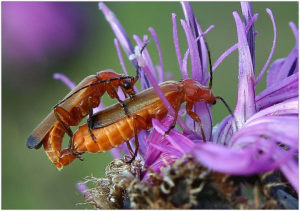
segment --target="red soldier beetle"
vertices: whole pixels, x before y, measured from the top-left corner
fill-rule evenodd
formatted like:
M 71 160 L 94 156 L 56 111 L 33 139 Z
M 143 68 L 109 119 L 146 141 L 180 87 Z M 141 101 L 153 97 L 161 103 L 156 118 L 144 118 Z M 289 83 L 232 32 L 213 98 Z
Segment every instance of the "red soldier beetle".
M 168 114 L 168 110 L 164 105 L 153 88 L 149 88 L 124 101 L 128 109 L 129 115 L 123 113 L 120 104 L 115 104 L 104 109 L 93 115 L 91 122 L 92 131 L 95 136 L 95 141 L 89 134 L 89 125 L 87 124 L 80 126 L 73 136 L 69 148 L 61 150 L 62 136 L 53 131 L 53 135 L 44 141 L 44 148 L 50 159 L 60 171 L 64 166 L 69 164 L 77 157 L 85 152 L 89 152 L 93 153 L 104 152 L 121 144 L 128 141 L 135 136 L 136 149 L 131 160 L 129 162 L 133 160 L 137 154 L 139 145 L 137 135 L 142 130 L 149 130 L 152 126 L 152 119 L 155 118 L 160 120 Z M 168 81 L 164 82 L 159 85 L 167 99 L 173 106 L 176 112 L 176 118 L 179 109 L 183 102 L 187 102 L 186 106 L 187 114 L 202 126 L 201 121 L 197 114 L 192 111 L 194 104 L 198 102 L 206 102 L 210 104 L 215 104 L 217 99 L 221 99 L 225 104 L 231 114 L 232 113 L 224 99 L 220 97 L 215 97 L 212 93 L 210 88 L 202 85 L 198 82 L 192 79 L 186 79 L 179 82 L 173 81 Z M 176 119 L 175 117 L 173 123 L 167 133 L 176 125 Z M 205 140 L 204 132 L 202 128 L 202 134 Z M 61 130 L 58 128 L 57 133 Z
M 61 149 L 63 138 L 66 132 L 70 137 L 69 148 L 67 150 L 70 155 L 81 158 L 78 154 L 72 151 L 71 144 L 73 133 L 69 127 L 78 125 L 85 116 L 89 115 L 88 126 L 91 122 L 89 121 L 93 114 L 93 108 L 97 107 L 100 103 L 100 99 L 105 92 L 107 92 L 111 98 L 116 98 L 122 106 L 125 115 L 128 115 L 128 110 L 126 105 L 119 97 L 116 90 L 120 87 L 126 97 L 133 97 L 135 94 L 134 85 L 139 78 L 139 68 L 137 65 L 136 70 L 136 76 L 124 76 L 109 70 L 100 72 L 96 75 L 88 76 L 73 89 L 64 99 L 54 106 L 54 112 L 51 112 L 34 130 L 27 141 L 27 147 L 31 149 L 33 148 L 38 149 L 44 142 L 44 147 L 49 158 L 53 162 L 53 153 L 46 150 L 47 149 L 46 145 L 50 144 L 52 147 L 54 143 L 50 143 L 49 140 L 53 140 L 54 136 L 58 137 L 60 141 L 57 141 L 55 147 Z M 95 141 L 95 137 L 91 131 L 90 126 L 87 127 L 91 138 Z M 141 54 L 150 41 L 147 41 L 140 51 Z M 129 149 L 132 153 L 131 145 L 127 143 Z M 54 154 L 58 152 L 55 150 Z
M 118 98 L 117 90 L 120 86 L 126 97 L 128 94 L 131 98 L 135 93 L 133 87 L 138 79 L 138 71 L 136 76 L 125 76 L 114 72 L 109 69 L 87 77 L 83 80 L 60 102 L 54 107 L 54 111 L 49 113 L 47 117 L 34 129 L 27 141 L 27 147 L 31 149 L 33 148 L 38 149 L 42 144 L 43 140 L 48 138 L 49 133 L 54 126 L 58 127 L 58 124 L 60 124 L 59 128 L 62 128 L 71 137 L 73 136 L 73 132 L 71 131 L 70 126 L 75 126 L 79 124 L 85 116 L 89 115 L 90 118 L 93 113 L 93 108 L 97 107 L 100 103 L 100 99 L 106 91 L 111 98 L 116 98 L 122 105 L 122 106 L 127 114 L 127 110 L 125 104 Z
M 160 120 L 167 115 L 168 111 L 165 107 L 161 100 L 157 95 L 153 88 L 149 88 L 126 100 L 121 104 L 116 104 L 112 106 L 108 107 L 94 115 L 87 123 L 81 126 L 72 136 L 67 149 L 61 149 L 63 137 L 66 130 L 60 122 L 56 122 L 48 133 L 43 142 L 44 148 L 49 158 L 56 166 L 60 170 L 64 166 L 70 164 L 76 157 L 81 159 L 80 155 L 87 151 L 92 153 L 103 152 L 126 142 L 132 155 L 130 162 L 136 157 L 139 145 L 137 134 L 144 129 L 146 130 L 152 128 L 152 119 L 156 118 Z M 208 49 L 210 71 L 211 76 L 210 79 L 209 87 L 204 86 L 199 82 L 192 79 L 185 79 L 179 82 L 173 81 L 167 81 L 160 84 L 160 86 L 167 99 L 171 102 L 175 111 L 175 117 L 173 122 L 166 134 L 175 126 L 179 109 L 183 102 L 187 102 L 186 107 L 187 113 L 194 121 L 199 123 L 204 142 L 206 140 L 201 121 L 197 114 L 192 111 L 195 103 L 200 102 L 206 102 L 214 105 L 219 98 L 224 104 L 234 118 L 233 114 L 228 105 L 222 97 L 216 97 L 211 93 L 212 83 L 212 72 L 210 54 Z M 134 154 L 128 142 L 128 141 L 135 136 L 136 149 Z M 126 105 L 127 111 L 123 113 L 121 105 Z M 82 90 L 92 85 L 88 85 L 79 89 Z M 91 136 L 91 128 L 93 131 L 94 136 Z M 75 95 L 76 91 L 70 95 Z M 63 100 L 62 104 L 66 103 Z

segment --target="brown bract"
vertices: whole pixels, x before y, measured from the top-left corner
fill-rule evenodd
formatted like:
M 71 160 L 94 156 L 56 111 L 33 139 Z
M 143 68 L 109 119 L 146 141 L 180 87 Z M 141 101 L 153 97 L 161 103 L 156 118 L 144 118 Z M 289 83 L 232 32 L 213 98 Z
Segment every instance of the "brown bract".
M 269 172 L 263 175 L 247 177 L 232 176 L 211 171 L 204 167 L 189 156 L 185 156 L 172 164 L 166 164 L 165 168 L 161 169 L 161 175 L 150 170 L 147 172 L 148 180 L 141 182 L 141 176 L 144 168 L 140 160 L 135 160 L 130 164 L 126 163 L 126 159 L 115 159 L 106 167 L 106 177 L 101 179 L 90 177 L 86 179 L 93 187 L 85 191 L 90 194 L 85 197 L 86 202 L 100 209 L 270 209 L 297 208 L 297 204 L 296 194 L 291 187 L 284 182 L 280 172 Z M 296 207 L 290 207 L 293 203 Z

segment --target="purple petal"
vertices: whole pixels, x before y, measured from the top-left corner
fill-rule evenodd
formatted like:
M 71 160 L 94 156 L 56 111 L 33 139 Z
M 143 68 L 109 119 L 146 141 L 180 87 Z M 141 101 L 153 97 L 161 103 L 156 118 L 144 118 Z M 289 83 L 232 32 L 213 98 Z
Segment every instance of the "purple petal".
M 77 183 L 76 182 L 76 187 L 79 192 L 83 195 L 85 196 L 89 196 L 90 194 L 85 192 L 88 188 L 84 182 L 80 181 Z
M 199 35 L 203 35 L 203 33 L 200 25 L 196 19 L 192 8 L 189 2 L 181 2 L 182 7 L 185 17 L 186 22 L 189 30 L 190 30 L 191 34 L 187 36 L 188 43 L 192 43 L 190 41 L 195 40 L 194 45 L 194 47 L 197 52 L 194 57 L 194 55 L 191 50 L 191 46 L 189 44 L 190 53 L 191 55 L 192 77 L 193 79 L 197 80 L 203 84 L 206 74 L 206 64 L 207 60 L 206 56 L 206 48 L 204 39 L 206 39 L 202 36 Z M 199 61 L 199 66 L 195 66 L 193 69 L 193 64 L 197 64 Z M 191 36 L 190 38 L 194 38 L 189 40 L 189 37 L 189 36 Z M 194 59 L 196 59 L 194 63 L 192 60 Z M 196 41 L 199 36 L 200 39 Z M 198 58 L 197 56 L 198 53 Z M 196 71 L 198 72 L 193 72 Z
M 199 102 L 201 103 L 196 103 L 194 106 L 194 112 L 198 115 L 201 120 L 205 136 L 206 136 L 207 141 L 209 141 L 211 140 L 212 132 L 212 117 L 210 109 L 210 107 L 207 103 L 203 102 Z M 191 130 L 199 136 L 203 138 L 202 135 L 200 125 L 193 120 L 189 115 L 186 115 L 185 120 L 186 124 L 189 128 Z
M 217 60 L 214 64 L 212 68 L 213 72 L 215 70 L 224 59 L 234 51 L 237 49 L 238 49 L 238 43 L 235 44 L 225 51 Z M 246 29 L 246 34 L 248 34 L 250 29 L 254 23 L 257 19 L 258 18 L 258 14 L 256 13 L 251 19 L 248 23 Z M 208 77 L 205 81 L 206 84 L 209 79 Z
M 134 54 L 134 51 L 132 45 L 126 32 L 113 12 L 102 2 L 100 2 L 98 6 L 99 6 L 99 8 L 102 12 L 109 23 L 112 29 L 120 43 L 125 52 L 126 52 L 127 56 Z M 135 60 L 131 60 L 132 64 L 134 67 L 134 69 L 137 65 L 137 61 L 134 59 Z
M 296 97 L 298 97 L 298 74 L 294 74 L 273 84 L 256 96 L 256 101 L 257 109 L 260 110 L 270 106 L 276 103 L 277 103 Z
M 293 98 L 277 104 L 276 104 L 261 110 L 248 119 L 248 121 L 250 121 L 257 118 L 265 116 L 279 116 L 286 115 L 286 116 L 293 115 L 298 115 L 298 98 Z
M 183 75 L 182 64 L 180 48 L 178 37 L 177 23 L 176 18 L 176 14 L 174 13 L 172 13 L 172 17 L 173 33 L 173 38 L 175 49 L 175 51 L 176 53 L 179 66 L 180 69 Z
M 146 144 L 147 137 L 149 133 L 148 131 L 144 130 L 142 131 L 138 134 L 139 146 L 139 154 L 144 155 L 146 154 L 147 142 Z
M 171 114 L 171 115 L 175 115 L 175 111 L 169 102 L 166 98 L 164 94 L 161 89 L 157 83 L 157 81 L 153 75 L 152 72 L 149 67 L 145 64 L 141 65 L 143 66 L 140 66 L 144 72 L 157 94 L 163 103 L 164 105 Z M 180 118 L 177 118 L 177 121 L 182 129 L 184 130 L 182 131 L 189 131 L 189 130 L 186 125 L 182 122 Z M 136 36 L 135 35 L 135 39 L 140 46 L 142 45 L 141 40 Z M 145 49 L 145 54 L 147 54 L 147 49 Z
M 191 21 L 195 21 L 192 10 L 189 4 L 185 2 L 186 3 L 182 3 L 185 14 L 189 22 L 189 26 L 186 23 L 185 21 L 181 20 L 181 23 L 185 32 L 189 48 L 189 51 L 191 60 L 192 78 L 200 82 L 204 80 L 203 75 L 203 71 L 200 58 L 199 51 L 201 54 L 201 50 L 200 52 L 197 47 L 199 46 L 195 42 L 195 38 L 193 37 L 193 33 L 197 33 L 198 34 L 197 26 L 194 26 L 193 31 L 192 31 L 190 27 L 192 23 L 191 22 Z M 211 137 L 212 121 L 211 113 L 209 107 L 206 103 L 197 103 L 194 107 L 194 111 L 201 119 L 203 123 L 204 127 L 203 127 L 205 135 L 209 141 Z M 190 129 L 194 130 L 198 135 L 201 135 L 201 130 L 199 125 L 198 124 L 194 124 L 194 122 L 188 115 L 186 118 L 186 122 Z
M 146 167 L 152 165 L 159 156 L 160 156 L 161 152 L 154 149 L 151 144 L 158 144 L 158 145 L 163 141 L 161 133 L 158 130 L 159 128 L 155 129 L 154 129 L 150 135 L 147 140 L 146 151 L 144 161 L 145 159 L 145 165 Z M 171 117 L 166 117 L 160 122 L 165 125 L 170 126 L 170 125 L 172 122 L 173 121 Z
M 188 49 L 185 54 L 184 57 L 183 61 L 182 62 L 182 67 L 181 72 L 184 79 L 190 78 L 189 77 L 187 68 L 188 62 L 189 49 Z
M 299 170 L 298 163 L 292 159 L 291 159 L 285 163 L 279 167 L 281 168 L 280 169 L 296 191 L 299 192 Z
M 137 35 L 133 35 L 134 40 L 136 41 L 137 45 L 135 48 L 136 53 L 134 55 L 138 62 L 138 66 L 141 67 L 150 65 L 152 65 L 147 68 L 150 70 L 152 77 L 152 78 L 156 78 L 154 66 L 148 52 L 147 48 L 145 48 L 141 55 L 140 53 L 140 49 L 145 45 Z M 149 81 L 145 72 L 144 71 L 140 71 L 142 74 L 141 80 L 141 84 L 142 90 L 146 89 L 150 87 Z
M 276 25 L 273 14 L 271 10 L 267 8 L 266 10 L 270 17 L 272 22 L 273 26 L 274 35 L 272 48 L 266 63 L 261 71 L 259 75 L 256 79 L 255 81 L 255 85 L 257 85 L 257 84 L 260 80 L 264 74 L 270 62 L 274 52 L 276 44 L 277 38 L 277 30 Z
M 170 135 L 166 135 L 166 138 L 172 146 L 175 149 L 183 154 L 189 151 L 193 148 L 194 144 L 194 143 L 185 136 L 173 129 L 169 134 Z M 165 133 L 169 128 L 169 124 L 167 127 L 159 122 L 158 120 L 154 119 L 152 121 L 153 125 L 153 129 L 154 127 L 162 136 L 166 134 Z
M 253 156 L 258 154 L 258 149 L 254 147 L 253 148 L 249 148 L 242 150 L 227 148 L 227 147 L 210 143 L 203 144 L 199 143 L 201 144 L 196 144 L 194 148 L 191 152 L 192 155 L 195 156 L 197 160 L 207 167 L 213 170 L 225 173 L 236 175 L 247 175 L 256 173 L 261 172 L 262 169 L 269 169 L 261 165 L 261 161 L 267 160 L 263 157 Z
M 76 85 L 76 84 L 72 81 L 65 75 L 61 73 L 54 73 L 53 76 L 54 79 L 57 79 L 61 81 L 70 88 L 71 91 Z
M 289 25 L 294 35 L 296 42 L 296 46 L 298 46 L 298 42 L 299 36 L 298 30 L 295 24 L 296 23 L 290 22 L 289 21 Z
M 122 157 L 121 152 L 119 148 L 112 148 L 110 151 L 111 154 L 113 158 L 117 158 L 121 159 Z
M 164 72 L 160 65 L 156 65 L 155 67 L 158 73 L 158 79 L 159 83 L 160 83 L 164 82 L 165 78 L 164 80 Z
M 192 77 L 194 80 L 201 81 L 203 78 L 202 71 L 202 67 L 198 50 L 197 46 L 194 41 L 195 41 L 191 30 L 188 26 L 184 20 L 181 20 L 181 23 L 185 33 L 188 44 L 189 51 L 190 53 L 191 63 Z
M 269 86 L 277 83 L 289 76 L 297 72 L 298 72 L 298 57 L 299 53 L 298 46 L 298 40 L 296 40 L 296 45 L 292 51 L 290 53 L 284 60 L 280 60 L 275 63 L 269 71 L 267 77 L 267 85 Z
M 151 58 L 147 49 L 148 48 L 145 48 L 142 53 L 142 59 L 144 64 L 138 64 L 141 68 L 146 67 L 151 71 L 151 77 L 155 82 L 157 85 L 158 79 L 157 81 L 158 78 L 156 74 L 154 66 Z M 133 35 L 133 37 L 140 49 L 144 46 L 144 42 L 142 42 L 140 38 L 136 35 Z M 153 84 L 150 79 L 146 72 L 145 73 L 146 75 L 150 81 L 151 85 L 153 85 Z M 148 86 L 147 88 L 149 88 Z
M 164 74 L 163 76 L 164 70 L 164 66 L 162 56 L 161 48 L 157 35 L 155 31 L 151 26 L 149 29 L 149 30 L 155 42 L 158 52 L 160 64 L 159 66 L 160 68 L 158 72 L 159 74 L 159 82 L 163 82 L 164 80 Z
M 162 144 L 155 144 L 151 143 L 151 146 L 160 151 L 163 153 L 171 155 L 174 157 L 178 158 L 182 156 L 183 155 L 182 152 L 180 152 L 174 148 L 173 148 L 168 145 L 160 143 Z
M 124 92 L 123 92 L 121 88 L 118 88 L 118 92 L 117 93 L 120 99 L 120 100 L 124 100 L 125 98 Z
M 202 69 L 203 79 L 201 81 L 204 85 L 204 80 L 207 76 L 206 77 L 207 69 L 207 50 L 205 40 L 204 42 L 205 37 L 205 33 L 203 33 L 200 25 L 197 19 L 195 19 L 199 36 L 195 38 L 197 38 L 197 42 L 199 43 L 198 39 L 200 39 L 200 45 L 201 49 L 199 55 L 200 55 L 200 59 L 202 63 Z
M 241 148 L 246 145 L 250 145 L 251 143 L 255 144 L 259 139 L 270 142 L 271 141 L 275 143 L 281 143 L 290 147 L 290 149 L 298 149 L 298 117 L 296 116 L 269 116 L 265 117 L 261 117 L 246 123 L 239 131 L 234 134 L 229 145 L 236 148 L 237 147 Z
M 252 64 L 253 68 L 254 76 L 255 74 L 255 33 L 254 35 L 255 31 L 254 25 L 251 25 L 249 32 L 250 33 L 246 33 L 247 37 L 247 40 L 249 48 L 251 55 Z M 251 2 L 241 2 L 241 5 L 242 13 L 244 17 L 245 23 L 245 27 L 250 22 L 252 17 L 253 17 L 253 11 L 252 7 Z
M 202 36 L 205 35 L 213 29 L 215 28 L 215 25 L 211 25 L 203 32 Z M 200 34 L 200 36 L 199 39 L 201 36 Z
M 231 131 L 232 127 L 231 128 L 232 122 L 231 124 L 232 118 L 232 116 L 230 115 L 226 117 L 222 120 L 222 122 L 215 126 L 216 128 L 214 132 L 213 133 L 213 137 L 212 139 L 213 143 L 224 145 L 231 136 L 232 134 L 231 132 L 229 136 L 229 131 Z
M 129 75 L 128 74 L 123 58 L 121 50 L 119 46 L 119 43 L 117 39 L 114 39 L 114 42 L 117 52 L 121 66 L 125 75 Z
M 238 93 L 238 97 L 237 104 L 235 109 L 234 114 L 236 118 L 238 129 L 242 126 L 244 122 L 256 112 L 255 105 L 254 77 L 253 69 L 250 51 L 248 45 L 245 32 L 245 29 L 237 12 L 233 12 L 234 20 L 235 18 L 236 23 L 238 38 L 239 60 L 239 76 Z
M 231 123 L 232 125 L 232 119 L 230 116 L 226 118 L 221 122 L 213 136 L 213 142 L 226 145 L 229 141 L 233 133 Z M 237 48 L 239 43 L 234 45 L 224 53 L 222 55 L 218 60 L 216 63 L 217 64 L 223 60 L 223 59 Z M 255 14 L 251 19 L 248 24 L 246 29 L 246 33 L 247 33 L 251 26 L 256 20 L 258 16 L 258 14 Z M 240 59 L 242 59 L 241 57 L 240 55 Z M 214 65 L 215 67 L 217 66 L 215 65 Z
M 148 169 L 150 169 L 158 173 L 160 173 L 160 169 L 163 167 L 167 167 L 166 166 L 171 164 L 179 158 L 177 157 L 169 156 L 171 155 L 167 153 L 164 153 L 160 154 L 159 160 L 158 158 Z M 147 178 L 147 171 L 145 175 L 145 176 L 142 181 L 145 181 Z
M 276 75 L 280 70 L 285 61 L 285 58 L 281 58 L 276 60 L 270 65 L 266 79 L 267 87 L 271 86 L 272 84 L 276 84 L 275 78 L 278 76 Z

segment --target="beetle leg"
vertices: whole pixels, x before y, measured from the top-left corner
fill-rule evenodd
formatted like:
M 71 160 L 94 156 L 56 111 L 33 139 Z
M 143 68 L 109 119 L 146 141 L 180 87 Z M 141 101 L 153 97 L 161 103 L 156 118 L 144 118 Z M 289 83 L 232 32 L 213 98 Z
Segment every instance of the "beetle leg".
M 177 120 L 179 111 L 180 109 L 180 107 L 183 101 L 184 95 L 183 89 L 182 87 L 178 87 L 179 89 L 178 93 L 180 93 L 180 96 L 178 96 L 174 104 L 176 105 L 173 107 L 175 111 L 175 113 L 173 121 L 169 128 L 164 134 L 162 139 L 164 139 L 166 135 L 168 135 L 171 131 L 176 125 Z
M 123 102 L 125 101 L 120 100 L 118 96 L 117 99 L 122 106 L 126 115 L 129 116 L 129 111 L 127 105 Z
M 137 155 L 139 149 L 138 134 L 137 123 L 135 122 L 139 122 L 138 123 L 141 127 L 139 128 L 146 129 L 147 129 L 147 123 L 145 119 L 141 116 L 133 114 L 132 117 L 133 121 L 134 133 L 135 142 L 136 148 L 134 153 L 132 157 L 128 162 L 127 160 L 127 163 L 131 163 L 135 158 Z
M 72 148 L 72 138 L 70 138 L 68 148 L 72 154 L 82 161 L 84 160 L 79 153 L 74 152 L 74 150 Z
M 109 80 L 107 83 L 108 89 L 107 87 L 107 92 L 112 99 L 116 98 L 118 101 L 122 106 L 124 110 L 126 115 L 129 116 L 129 113 L 128 108 L 124 102 L 120 99 L 118 95 L 117 90 L 114 86 L 109 83 Z M 127 93 L 122 90 L 125 96 L 127 96 Z
M 127 146 L 127 147 L 132 157 L 134 156 L 134 153 L 131 146 L 129 141 L 126 142 Z
M 91 136 L 94 143 L 96 143 L 96 137 L 94 135 L 90 127 L 88 126 L 88 131 Z M 89 125 L 89 124 L 88 124 Z
M 87 101 L 88 106 L 89 110 L 88 119 L 87 124 L 88 122 L 88 131 L 91 136 L 94 143 L 96 143 L 96 138 L 93 133 L 91 129 L 92 128 L 92 124 L 93 124 L 91 120 L 91 119 L 93 115 L 93 110 L 92 99 L 90 96 Z
M 116 93 L 115 97 L 122 106 L 126 115 L 129 116 L 129 111 L 127 105 L 123 102 L 125 101 L 122 101 L 119 97 L 117 93 Z M 126 93 L 124 92 L 125 97 L 126 95 Z
M 174 129 L 174 128 L 176 125 L 177 120 L 179 111 L 180 109 L 180 107 L 182 103 L 181 104 L 182 100 L 182 96 L 181 96 L 179 97 L 178 97 L 176 102 L 174 110 L 175 110 L 175 115 L 172 123 L 167 131 L 166 131 L 164 136 L 169 134 L 172 129 Z
M 206 142 L 206 138 L 203 128 L 201 120 L 197 114 L 196 113 L 192 111 L 192 109 L 194 105 L 195 104 L 191 102 L 187 102 L 186 105 L 187 114 L 196 122 L 198 122 L 201 130 L 202 137 L 204 142 Z
M 70 123 L 72 118 L 71 117 L 70 113 L 63 108 L 61 107 L 56 107 L 54 110 L 54 114 L 59 122 L 60 122 L 66 132 L 69 136 L 70 137 L 72 138 L 73 137 L 73 133 L 69 126 L 66 125 L 66 121 L 70 126 L 69 122 Z

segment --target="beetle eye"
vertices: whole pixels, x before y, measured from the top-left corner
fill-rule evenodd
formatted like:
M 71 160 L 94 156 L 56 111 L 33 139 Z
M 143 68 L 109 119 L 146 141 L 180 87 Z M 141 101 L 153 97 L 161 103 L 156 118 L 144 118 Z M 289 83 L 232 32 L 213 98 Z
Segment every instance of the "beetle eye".
M 131 88 L 131 83 L 128 81 L 124 81 L 124 83 L 123 84 L 125 89 L 127 89 Z

